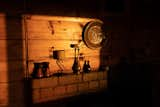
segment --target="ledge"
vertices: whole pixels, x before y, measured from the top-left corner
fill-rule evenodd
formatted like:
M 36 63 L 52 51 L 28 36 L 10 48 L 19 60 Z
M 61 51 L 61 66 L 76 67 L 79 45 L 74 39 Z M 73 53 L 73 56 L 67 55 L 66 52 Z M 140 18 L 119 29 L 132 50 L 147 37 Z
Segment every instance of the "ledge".
M 107 71 L 103 71 L 101 72 L 94 72 L 78 74 L 79 75 L 73 74 L 68 74 L 60 76 L 53 76 L 48 78 L 34 79 L 31 80 L 32 93 L 32 97 L 33 103 L 38 103 L 46 101 L 55 100 L 72 96 L 80 95 L 81 94 L 91 92 L 95 92 L 103 90 L 107 88 Z
M 94 71 L 94 72 L 87 73 L 83 73 L 76 75 L 78 74 L 65 74 L 61 76 L 54 75 L 50 77 L 46 78 L 34 79 L 30 80 L 32 81 L 32 86 L 33 90 L 35 88 L 45 88 L 54 87 L 58 85 L 63 85 L 76 84 L 78 83 L 91 81 L 98 80 L 102 80 L 107 79 L 107 71 L 103 71 L 99 72 Z

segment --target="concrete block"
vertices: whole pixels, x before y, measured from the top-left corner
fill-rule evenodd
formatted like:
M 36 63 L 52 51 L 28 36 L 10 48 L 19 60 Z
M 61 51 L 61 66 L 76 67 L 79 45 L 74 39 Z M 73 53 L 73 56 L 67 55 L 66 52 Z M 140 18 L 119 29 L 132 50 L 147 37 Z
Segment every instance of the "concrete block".
M 35 89 L 36 88 L 40 88 L 40 81 L 42 80 L 38 79 L 33 79 L 31 83 L 32 84 L 32 88 Z
M 40 88 L 53 88 L 57 86 L 58 84 L 58 77 L 50 77 L 52 78 L 47 78 L 39 79 L 40 83 Z
M 66 85 L 71 84 L 78 83 L 82 81 L 82 75 L 67 75 L 65 76 L 59 77 L 59 84 L 62 85 Z
M 95 89 L 99 88 L 99 82 L 97 81 L 90 81 L 89 84 L 89 89 Z
M 45 102 L 53 101 L 55 98 L 55 96 L 51 96 L 53 97 L 46 97 L 39 99 L 41 100 L 35 100 L 37 101 L 33 103 L 44 103 L 42 102 L 46 103 Z
M 92 72 L 88 73 L 84 73 L 83 76 L 83 81 L 88 81 L 97 80 L 98 74 L 97 72 Z
M 53 94 L 54 92 L 55 91 L 51 88 L 43 88 L 45 89 L 40 89 L 40 98 L 43 98 L 41 99 L 51 97 L 55 94 Z
M 55 96 L 64 95 L 66 92 L 66 86 L 59 86 L 55 88 L 54 89 L 54 94 Z
M 73 94 L 77 92 L 78 90 L 78 85 L 76 84 L 72 84 L 74 85 L 67 85 L 67 94 L 70 93 L 68 94 Z
M 80 93 L 85 91 L 89 89 L 88 82 L 86 82 L 78 84 L 78 92 L 80 92 Z
M 76 75 L 76 80 L 77 82 L 75 83 L 81 83 L 83 80 L 83 74 L 78 74 L 80 75 Z
M 32 98 L 33 102 L 34 102 L 40 99 L 40 89 L 34 89 L 32 92 Z

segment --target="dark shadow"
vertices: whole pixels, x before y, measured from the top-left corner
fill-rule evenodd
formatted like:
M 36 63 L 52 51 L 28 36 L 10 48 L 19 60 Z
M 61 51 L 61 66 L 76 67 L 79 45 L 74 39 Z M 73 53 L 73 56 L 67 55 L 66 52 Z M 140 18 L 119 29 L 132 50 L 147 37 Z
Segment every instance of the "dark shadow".
M 125 8 L 125 1 L 123 0 L 106 0 L 106 4 L 105 2 L 106 5 L 105 10 L 108 12 L 116 13 L 120 13 L 124 12 Z
M 107 66 L 110 66 L 110 70 L 108 72 L 108 78 L 107 76 L 108 82 L 108 88 L 106 91 L 108 99 L 110 99 L 112 104 L 111 105 L 115 107 L 119 107 L 123 106 L 128 107 L 133 107 L 137 106 L 140 107 L 144 107 L 148 105 L 151 105 L 150 101 L 150 97 L 151 83 L 151 72 L 155 71 L 152 62 L 144 62 L 146 61 L 141 62 L 135 61 L 137 60 L 135 56 L 138 53 L 135 53 L 133 49 L 128 49 L 128 56 L 126 55 L 120 57 L 117 52 L 116 56 L 112 56 L 112 46 L 110 46 L 107 44 L 101 48 L 100 59 L 100 68 L 101 70 L 105 70 Z M 106 31 L 107 27 L 107 21 L 105 21 L 109 19 L 104 19 L 104 28 Z M 120 61 L 116 63 L 112 63 L 113 59 L 115 59 L 116 57 L 118 61 L 119 60 Z M 112 43 L 112 39 L 110 36 L 110 40 L 111 44 L 109 45 L 116 45 Z M 111 35 L 114 30 L 115 30 L 113 27 L 110 33 Z M 147 57 L 145 55 L 143 58 L 147 59 Z M 128 34 L 132 35 L 133 31 Z M 129 25 L 133 27 L 135 25 Z M 113 26 L 115 25 L 111 25 L 111 27 Z M 131 29 L 129 30 L 133 30 L 135 29 Z M 140 47 L 135 47 L 138 48 Z
M 8 65 L 7 66 L 8 70 L 7 75 L 8 73 L 8 106 L 12 106 L 17 103 L 18 99 L 20 101 L 24 99 L 23 94 L 24 90 L 23 83 L 22 79 L 24 78 L 24 64 L 23 47 L 22 29 L 22 23 L 21 16 L 19 15 L 13 16 L 15 15 L 6 14 L 6 19 L 5 17 L 6 23 L 6 42 L 7 58 L 8 58 L 7 61 Z
M 7 36 L 6 41 L 7 55 L 8 61 L 7 59 L 8 67 L 8 86 L 9 84 L 8 93 L 9 97 L 8 98 L 8 106 L 14 106 L 14 104 L 20 105 L 18 106 L 23 106 L 30 107 L 32 103 L 32 89 L 31 85 L 30 80 L 25 78 L 25 64 L 26 62 L 24 54 L 24 46 L 25 38 L 22 32 L 23 25 L 22 24 L 22 15 L 20 14 L 12 15 L 14 14 L 7 14 L 6 17 L 6 30 Z
M 6 45 L 7 50 L 8 74 L 8 81 L 9 87 L 8 91 L 9 95 L 8 97 L 9 101 L 8 106 L 12 106 L 12 104 L 17 103 L 14 101 L 25 101 L 26 107 L 32 107 L 32 89 L 30 80 L 24 80 L 24 69 L 23 67 L 25 62 L 24 55 L 23 41 L 22 30 L 22 21 L 21 14 L 30 14 L 53 15 L 64 16 L 85 17 L 89 17 L 93 18 L 98 17 L 104 17 L 99 15 L 100 10 L 97 6 L 101 6 L 97 2 L 82 0 L 83 1 L 69 0 L 72 2 L 68 2 L 68 0 L 44 0 L 38 0 L 40 1 L 34 0 L 28 0 L 23 3 L 19 3 L 21 8 L 17 9 L 15 5 L 13 7 L 11 0 L 7 3 L 1 3 L 5 5 L 0 5 L 1 8 L 6 7 L 5 11 L 6 17 L 6 23 L 7 41 Z M 111 107 L 119 107 L 123 106 L 132 107 L 132 106 L 136 107 L 138 106 L 145 107 L 146 102 L 148 102 L 148 92 L 149 94 L 148 88 L 150 84 L 149 79 L 150 81 L 149 71 L 156 67 L 149 63 L 130 63 L 127 58 L 121 58 L 120 62 L 115 65 L 113 65 L 109 62 L 113 60 L 109 58 L 112 56 L 111 51 L 110 44 L 106 44 L 101 50 L 100 63 L 101 66 L 100 69 L 105 70 L 105 68 L 108 64 L 110 66 L 110 70 L 108 72 L 108 88 L 105 92 L 93 94 L 81 95 L 81 96 L 54 102 L 47 102 L 44 104 L 41 103 L 33 106 L 36 107 L 47 107 L 46 105 L 48 104 L 48 107 L 52 106 L 56 106 L 79 107 L 83 106 L 86 107 L 91 106 L 98 107 L 102 107 L 106 106 Z M 106 6 L 105 9 L 111 9 L 107 11 L 121 12 L 124 10 L 122 2 L 122 7 L 116 6 L 119 4 L 110 3 L 113 5 Z M 18 11 L 23 12 L 20 14 L 12 15 L 12 13 L 19 13 Z M 106 17 L 102 20 L 106 23 L 108 23 Z M 5 6 L 9 3 L 12 5 Z M 135 59 L 131 56 L 132 60 Z M 14 4 L 19 5 L 15 2 Z M 116 0 L 112 0 L 112 1 L 118 1 Z M 60 103 L 62 105 L 57 105 Z M 114 7 L 111 6 L 114 5 Z M 124 0 L 119 0 L 122 1 Z
M 109 63 L 107 63 L 107 61 L 112 62 L 112 59 L 108 59 L 108 57 L 106 53 L 110 50 L 106 48 L 108 47 L 106 46 L 104 46 L 101 50 L 101 68 L 99 69 L 105 70 L 106 66 L 110 66 L 110 70 L 108 72 L 108 89 L 106 90 L 108 95 L 107 95 L 110 100 L 111 98 L 111 102 L 114 107 L 121 107 L 119 106 L 132 107 L 139 106 L 143 107 L 148 105 L 149 99 L 149 94 L 150 90 L 149 86 L 151 86 L 151 81 L 150 83 L 151 78 L 150 75 L 150 71 L 152 71 L 152 64 L 147 62 L 140 63 L 136 62 L 133 62 L 136 60 L 133 54 L 135 53 L 131 52 L 131 54 L 129 58 L 125 56 L 124 57 L 120 57 L 119 62 L 115 64 Z
M 90 107 L 88 106 L 97 107 L 113 107 L 111 101 L 111 99 L 109 99 L 108 95 L 109 94 L 105 92 L 107 91 L 103 91 L 103 92 L 90 93 L 82 94 L 80 95 L 67 98 L 65 98 L 57 100 L 51 101 L 40 103 L 34 104 L 33 107 Z
M 81 6 L 79 6 L 79 3 L 81 4 L 81 5 L 85 3 L 79 1 L 78 3 L 72 0 L 71 1 L 73 2 L 69 2 L 66 0 L 46 0 L 45 2 L 42 0 L 39 1 L 35 0 L 25 0 L 21 1 L 21 2 L 17 0 L 11 1 L 6 0 L 1 3 L 0 6 L 1 7 L 0 11 L 6 15 L 6 39 L 7 61 L 7 66 L 8 70 L 7 75 L 8 73 L 8 82 L 5 84 L 8 84 L 8 106 L 13 106 L 13 105 L 18 103 L 19 102 L 23 104 L 24 103 L 28 107 L 32 106 L 32 89 L 31 84 L 29 79 L 25 79 L 25 75 L 24 75 L 26 60 L 24 54 L 24 41 L 22 29 L 23 29 L 22 22 L 22 15 L 25 14 L 33 14 L 47 15 L 68 16 L 75 16 L 73 17 L 84 15 L 84 17 L 88 17 L 88 12 L 92 12 L 89 16 L 90 17 L 94 16 L 93 12 L 92 11 L 88 6 L 89 5 L 85 4 L 85 9 L 83 10 L 87 9 L 87 12 L 81 12 Z M 92 6 L 92 9 L 93 7 L 95 11 L 97 11 L 96 7 Z M 75 4 L 75 5 L 72 4 L 76 3 Z
M 53 15 L 62 16 L 69 16 L 80 17 L 78 16 L 85 17 L 97 17 L 98 15 L 99 7 L 96 6 L 98 2 L 93 3 L 93 2 L 86 1 L 84 0 L 84 2 L 76 1 L 71 0 L 71 3 L 66 0 L 58 0 L 54 1 L 50 0 L 46 0 L 45 2 L 42 0 L 39 1 L 35 0 L 25 0 L 20 2 L 20 5 L 18 1 L 19 0 L 14 0 L 16 1 L 6 1 L 1 3 L 0 5 L 1 9 L 0 11 L 4 13 L 6 16 L 6 39 L 7 58 L 7 63 L 8 73 L 7 71 L 8 77 L 8 82 L 7 84 L 9 85 L 8 92 L 8 106 L 12 106 L 15 104 L 20 103 L 25 104 L 26 107 L 29 107 L 33 105 L 32 102 L 32 92 L 31 81 L 28 79 L 26 79 L 24 74 L 26 61 L 24 54 L 24 42 L 23 33 L 22 28 L 23 30 L 22 19 L 22 15 L 25 14 Z M 82 7 L 82 4 L 84 8 L 80 8 Z
M 112 67 L 111 74 L 111 83 L 110 90 L 112 94 L 114 101 L 118 104 L 128 106 L 146 106 L 148 105 L 149 97 L 148 93 L 151 92 L 148 90 L 150 90 L 149 86 L 151 85 L 150 80 L 151 78 L 149 73 L 151 70 L 151 64 L 145 63 L 139 63 L 129 64 L 124 57 L 120 61 L 120 63 Z
M 100 11 L 101 5 L 99 1 L 99 0 L 81 0 L 76 1 L 74 0 L 44 0 L 46 1 L 40 0 L 37 3 L 37 0 L 26 0 L 25 4 L 26 6 L 27 13 L 34 15 L 34 14 L 38 15 L 46 15 L 63 16 L 80 17 L 94 18 L 99 17 L 99 13 Z
M 33 100 L 32 91 L 33 93 L 32 88 L 33 88 L 32 85 L 32 80 L 28 78 L 24 79 L 24 98 L 25 96 L 24 101 L 25 107 L 32 107 L 33 105 Z

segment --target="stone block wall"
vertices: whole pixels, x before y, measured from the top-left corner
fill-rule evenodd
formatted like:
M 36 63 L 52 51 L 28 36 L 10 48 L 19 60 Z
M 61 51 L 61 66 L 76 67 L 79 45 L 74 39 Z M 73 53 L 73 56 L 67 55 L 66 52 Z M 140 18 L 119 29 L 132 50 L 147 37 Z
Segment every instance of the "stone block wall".
M 91 92 L 98 92 L 106 89 L 107 87 L 107 71 L 103 71 L 101 72 L 93 72 L 80 74 L 78 75 L 74 74 L 70 74 L 58 77 L 57 76 L 49 77 L 51 78 L 33 79 L 31 81 L 31 88 L 32 86 L 31 92 L 32 100 L 33 104 L 38 103 L 50 101 L 57 100 L 63 98 L 74 96 Z

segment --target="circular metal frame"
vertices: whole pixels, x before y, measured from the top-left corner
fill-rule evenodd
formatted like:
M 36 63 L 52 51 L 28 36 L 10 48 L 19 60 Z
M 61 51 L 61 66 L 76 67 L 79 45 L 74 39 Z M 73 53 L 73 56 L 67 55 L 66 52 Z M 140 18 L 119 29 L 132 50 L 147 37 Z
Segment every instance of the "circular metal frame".
M 92 22 L 88 22 L 85 26 L 83 30 L 82 36 L 83 40 L 87 47 L 93 49 L 97 49 L 102 47 L 106 41 L 106 38 L 104 33 L 102 29 L 103 22 L 99 21 L 90 21 Z

